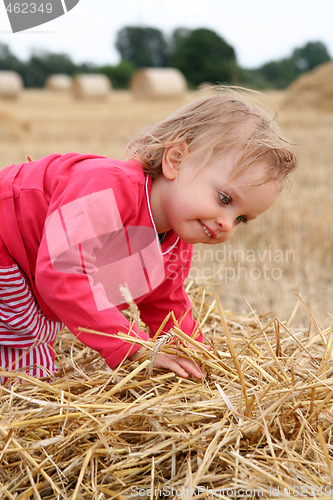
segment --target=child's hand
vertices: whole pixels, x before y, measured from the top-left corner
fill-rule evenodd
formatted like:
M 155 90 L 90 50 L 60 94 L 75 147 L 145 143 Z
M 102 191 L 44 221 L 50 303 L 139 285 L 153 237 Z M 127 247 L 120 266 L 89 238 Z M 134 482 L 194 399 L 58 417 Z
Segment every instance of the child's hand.
M 181 377 L 186 378 L 191 375 L 198 379 L 202 378 L 205 374 L 201 371 L 195 363 L 189 359 L 178 355 L 165 354 L 161 353 L 156 355 L 154 362 L 154 368 L 164 368 L 172 371 Z
M 205 376 L 205 373 L 200 370 L 194 362 L 187 358 L 177 355 L 165 354 L 161 353 L 157 354 L 154 360 L 154 368 L 160 368 L 170 370 L 180 376 L 184 378 L 188 378 L 188 375 L 192 375 L 196 378 L 199 379 Z M 137 359 L 145 352 L 146 348 L 142 346 L 133 355 L 128 358 L 133 361 Z

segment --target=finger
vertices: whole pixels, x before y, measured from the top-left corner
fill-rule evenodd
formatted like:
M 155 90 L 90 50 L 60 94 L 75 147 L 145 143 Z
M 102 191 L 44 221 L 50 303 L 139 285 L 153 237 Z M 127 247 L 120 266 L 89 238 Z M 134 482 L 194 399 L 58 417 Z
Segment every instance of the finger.
M 176 362 L 171 362 L 169 368 L 170 369 L 176 374 L 182 377 L 183 378 L 188 378 L 188 372 L 184 369 Z
M 178 359 L 178 364 L 188 373 L 199 379 L 203 377 L 205 375 L 198 367 L 194 362 L 186 358 L 180 357 Z
M 172 371 L 178 375 L 184 378 L 188 378 L 188 374 L 186 370 L 180 366 L 180 365 L 173 356 L 165 355 L 157 355 L 155 361 L 154 366 L 157 368 L 164 368 Z

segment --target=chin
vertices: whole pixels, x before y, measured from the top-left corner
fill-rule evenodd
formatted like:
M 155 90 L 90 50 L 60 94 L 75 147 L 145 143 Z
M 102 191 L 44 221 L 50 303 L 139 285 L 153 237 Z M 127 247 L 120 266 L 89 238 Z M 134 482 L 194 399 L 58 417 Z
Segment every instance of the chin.
M 194 245 L 195 244 L 206 244 L 208 245 L 216 243 L 215 241 L 200 240 L 191 238 L 180 238 L 187 243 Z
M 180 233 L 176 233 L 179 238 L 183 241 L 189 244 L 193 244 L 202 243 L 202 241 L 197 241 L 199 240 L 195 239 L 194 238 L 189 236 L 183 235 Z
M 216 245 L 224 242 L 224 241 L 213 239 L 212 239 L 208 241 L 204 241 L 203 244 L 212 245 Z

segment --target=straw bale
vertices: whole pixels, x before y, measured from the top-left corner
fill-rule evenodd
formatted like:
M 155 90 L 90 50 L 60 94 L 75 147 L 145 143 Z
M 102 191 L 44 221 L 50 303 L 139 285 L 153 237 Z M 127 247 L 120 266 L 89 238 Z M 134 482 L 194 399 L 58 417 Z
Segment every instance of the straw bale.
M 45 86 L 48 90 L 66 92 L 70 91 L 72 87 L 72 79 L 69 75 L 63 74 L 55 74 L 50 76 L 49 76 L 46 81 Z
M 131 83 L 131 89 L 135 97 L 140 99 L 171 98 L 175 98 L 183 96 L 187 89 L 187 84 L 185 78 L 181 72 L 174 68 L 144 68 L 135 73 Z
M 13 71 L 0 71 L 0 98 L 17 98 L 21 92 L 23 88 L 23 82 L 19 74 Z
M 109 78 L 104 75 L 100 74 L 81 74 L 74 77 L 73 88 L 73 93 L 75 97 L 85 99 L 104 99 L 108 97 L 111 89 L 111 84 Z
M 294 81 L 287 90 L 285 99 L 281 107 L 294 107 L 299 109 L 306 108 L 311 108 L 316 110 L 333 112 L 333 62 L 329 62 L 318 66 L 314 69 L 304 74 Z
M 174 333 L 179 345 L 165 343 L 161 350 L 167 352 L 178 350 L 206 368 L 207 375 L 204 380 L 182 379 L 170 372 L 154 371 L 148 376 L 151 353 L 134 362 L 128 362 L 111 372 L 96 353 L 82 345 L 67 330 L 58 336 L 56 354 L 60 371 L 50 382 L 21 375 L 23 383 L 13 382 L 13 375 L 3 372 L 13 383 L 1 388 L 0 423 L 0 490 L 5 498 L 79 499 L 178 498 L 293 498 L 298 497 L 331 498 L 333 479 L 332 459 L 333 445 L 332 436 L 333 342 L 332 327 L 322 331 L 309 311 L 310 330 L 293 329 L 276 319 L 259 318 L 253 313 L 239 317 L 224 310 L 214 294 L 189 282 L 188 291 L 192 298 L 194 310 L 211 348 L 209 352 L 194 341 L 192 347 L 184 347 L 184 334 L 176 326 Z M 155 343 L 142 341 L 151 352 Z M 122 334 L 129 341 L 134 339 Z

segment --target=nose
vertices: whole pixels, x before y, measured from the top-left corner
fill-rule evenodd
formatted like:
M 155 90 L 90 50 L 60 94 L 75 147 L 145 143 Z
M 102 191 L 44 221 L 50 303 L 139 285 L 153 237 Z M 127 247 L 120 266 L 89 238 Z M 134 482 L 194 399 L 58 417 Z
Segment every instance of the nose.
M 230 218 L 223 216 L 225 217 L 219 217 L 216 219 L 216 223 L 221 233 L 231 233 L 231 235 L 228 234 L 228 238 L 230 238 L 233 233 L 235 229 L 234 228 L 233 222 Z

